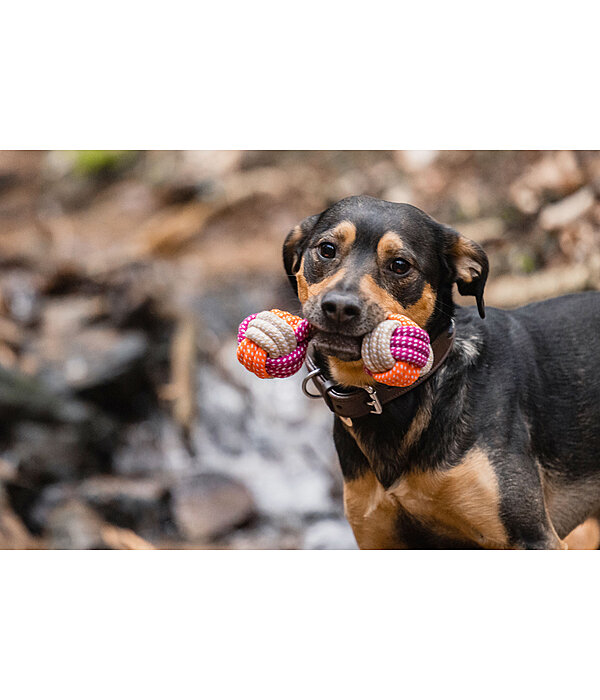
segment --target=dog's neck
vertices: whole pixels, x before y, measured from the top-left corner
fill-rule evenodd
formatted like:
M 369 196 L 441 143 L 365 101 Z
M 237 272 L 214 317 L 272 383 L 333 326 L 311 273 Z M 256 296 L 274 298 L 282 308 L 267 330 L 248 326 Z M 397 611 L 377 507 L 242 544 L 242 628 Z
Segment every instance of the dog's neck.
M 420 463 L 421 456 L 426 452 L 425 462 L 430 465 L 436 462 L 435 454 L 439 448 L 440 454 L 446 452 L 441 443 L 453 439 L 449 434 L 454 432 L 453 426 L 448 426 L 445 438 L 436 440 L 440 445 L 429 445 L 427 434 L 432 418 L 435 418 L 437 401 L 448 402 L 452 394 L 457 412 L 457 419 L 462 410 L 462 401 L 458 399 L 459 388 L 462 381 L 464 360 L 461 348 L 454 347 L 451 352 L 441 374 L 436 373 L 430 380 L 386 404 L 382 415 L 369 415 L 353 420 L 353 426 L 344 425 L 344 429 L 352 436 L 367 459 L 377 478 L 385 488 L 389 487 L 404 473 L 411 469 L 424 467 Z M 432 327 L 439 329 L 438 333 L 447 332 L 448 318 L 446 314 L 441 314 Z M 335 381 L 335 376 L 325 358 L 317 356 L 317 362 L 327 376 Z M 353 363 L 355 374 L 359 371 L 358 363 Z M 432 340 L 435 340 L 434 330 L 430 330 Z M 356 382 L 352 387 L 362 386 Z M 424 443 L 429 446 L 423 450 Z

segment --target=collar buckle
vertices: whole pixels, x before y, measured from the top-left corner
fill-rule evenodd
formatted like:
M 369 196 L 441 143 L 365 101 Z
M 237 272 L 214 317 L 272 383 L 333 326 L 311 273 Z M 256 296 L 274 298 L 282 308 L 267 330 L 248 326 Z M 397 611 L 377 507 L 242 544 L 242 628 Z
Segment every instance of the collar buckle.
M 311 370 L 304 378 L 302 382 L 302 391 L 308 398 L 315 399 L 319 399 L 324 397 L 321 393 L 315 394 L 311 393 L 308 388 L 308 383 L 315 377 L 321 374 L 321 369 L 317 367 L 317 368 Z
M 365 386 L 364 388 L 367 392 L 371 400 L 367 401 L 367 405 L 372 407 L 372 410 L 369 411 L 369 413 L 374 414 L 380 414 L 384 411 L 380 400 L 375 389 L 371 386 Z

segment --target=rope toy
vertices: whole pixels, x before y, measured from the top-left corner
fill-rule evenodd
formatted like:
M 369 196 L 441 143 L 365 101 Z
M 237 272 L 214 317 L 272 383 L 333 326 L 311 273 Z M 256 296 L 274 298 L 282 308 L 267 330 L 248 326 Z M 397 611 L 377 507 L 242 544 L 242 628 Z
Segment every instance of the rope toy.
M 237 356 L 240 363 L 260 378 L 283 378 L 291 376 L 300 370 L 304 362 L 309 342 L 313 329 L 307 320 L 277 309 L 248 316 L 239 326 Z M 404 315 L 391 314 L 363 339 L 361 353 L 365 369 L 377 382 L 391 386 L 407 387 L 430 370 L 433 363 L 433 354 L 428 333 Z
M 413 383 L 422 375 L 429 371 L 433 364 L 433 353 L 427 332 L 405 316 L 391 313 L 386 320 L 382 322 L 370 333 L 363 337 L 361 353 L 366 372 L 372 375 L 377 382 L 391 386 L 404 387 Z
M 276 309 L 249 316 L 241 324 L 238 331 L 238 341 L 237 358 L 247 369 L 261 378 L 284 378 L 295 374 L 303 365 L 309 341 L 310 325 L 307 320 Z

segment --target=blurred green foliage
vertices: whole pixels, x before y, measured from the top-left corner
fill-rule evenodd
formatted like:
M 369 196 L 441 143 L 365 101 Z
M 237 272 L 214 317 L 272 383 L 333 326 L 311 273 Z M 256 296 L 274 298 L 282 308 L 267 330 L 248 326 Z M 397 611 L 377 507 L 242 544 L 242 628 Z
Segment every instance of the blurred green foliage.
M 80 150 L 74 152 L 74 158 L 73 169 L 78 175 L 87 176 L 94 176 L 118 171 L 130 165 L 136 158 L 139 152 L 128 150 Z
M 526 274 L 530 274 L 536 270 L 538 266 L 535 257 L 531 254 L 526 252 L 521 254 L 519 261 L 519 265 L 521 270 Z

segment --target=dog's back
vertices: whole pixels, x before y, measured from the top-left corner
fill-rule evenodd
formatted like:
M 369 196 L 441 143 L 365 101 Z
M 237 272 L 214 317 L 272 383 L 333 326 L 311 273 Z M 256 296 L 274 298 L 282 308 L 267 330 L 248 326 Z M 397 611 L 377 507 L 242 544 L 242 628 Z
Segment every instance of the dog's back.
M 567 531 L 577 524 L 578 514 L 600 509 L 600 292 L 586 292 L 535 303 L 510 311 L 489 309 L 485 322 L 472 320 L 482 331 L 485 341 L 481 357 L 480 384 L 484 383 L 486 365 L 495 367 L 488 386 L 482 388 L 482 395 L 487 395 L 485 421 L 489 430 L 510 443 L 526 442 L 538 462 L 549 509 L 558 532 Z

